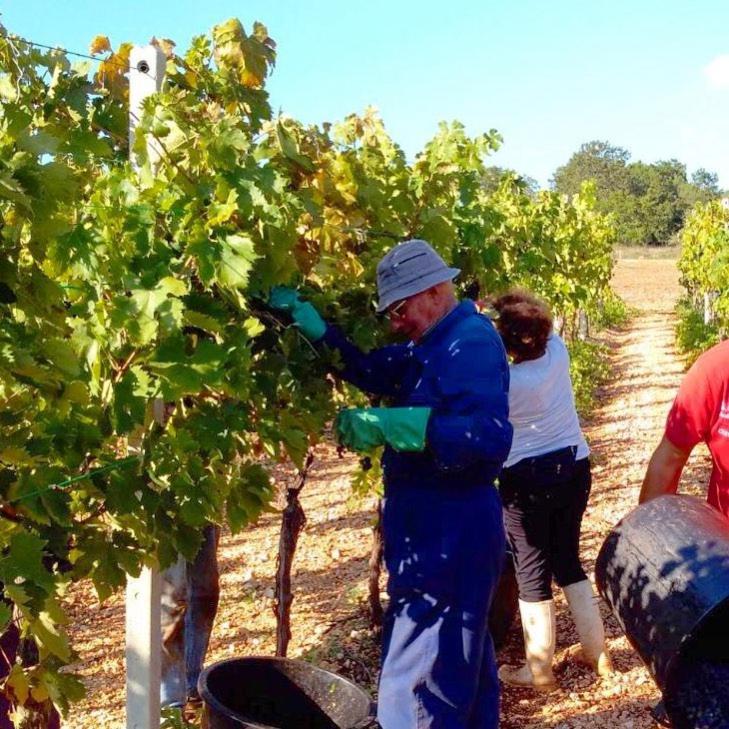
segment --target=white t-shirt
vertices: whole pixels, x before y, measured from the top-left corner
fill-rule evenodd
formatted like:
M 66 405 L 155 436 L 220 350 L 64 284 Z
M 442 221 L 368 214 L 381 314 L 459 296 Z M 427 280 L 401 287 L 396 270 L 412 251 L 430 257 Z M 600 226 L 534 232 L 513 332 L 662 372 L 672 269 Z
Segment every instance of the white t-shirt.
M 505 467 L 512 466 L 524 458 L 536 456 L 570 446 L 577 446 L 577 460 L 589 456 L 589 449 L 582 433 L 575 407 L 572 386 L 569 371 L 569 354 L 563 341 L 556 333 L 552 333 L 548 340 L 545 354 L 537 359 L 510 365 L 509 408 L 509 419 L 514 429 L 513 442 Z

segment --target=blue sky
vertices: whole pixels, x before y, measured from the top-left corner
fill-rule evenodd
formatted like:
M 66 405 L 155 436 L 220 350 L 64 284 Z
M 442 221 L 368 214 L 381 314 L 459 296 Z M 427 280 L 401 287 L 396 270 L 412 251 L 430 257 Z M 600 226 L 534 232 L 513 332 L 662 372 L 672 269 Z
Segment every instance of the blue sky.
M 433 134 L 439 120 L 460 119 L 472 134 L 495 128 L 504 135 L 504 147 L 492 158 L 495 164 L 512 167 L 546 185 L 553 172 L 584 142 L 599 138 L 628 149 L 634 160 L 680 159 L 691 172 L 700 166 L 719 173 L 721 186 L 729 189 L 729 2 L 725 0 L 578 0 L 369 0 L 360 3 L 343 0 L 145 0 L 94 0 L 8 0 L 2 10 L 0 21 L 11 31 L 35 41 L 85 52 L 93 35 L 107 34 L 115 45 L 124 40 L 145 44 L 153 35 L 172 38 L 184 50 L 191 37 L 234 15 L 249 29 L 255 19 L 265 23 L 278 45 L 278 62 L 269 84 L 273 107 L 306 122 L 336 121 L 371 104 L 378 108 L 391 135 L 412 157 Z

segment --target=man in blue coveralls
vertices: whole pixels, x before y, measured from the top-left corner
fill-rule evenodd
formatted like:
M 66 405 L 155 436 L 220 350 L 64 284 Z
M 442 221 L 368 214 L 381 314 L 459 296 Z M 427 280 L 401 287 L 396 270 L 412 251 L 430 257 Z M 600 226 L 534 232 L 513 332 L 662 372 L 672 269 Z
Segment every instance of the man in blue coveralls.
M 478 313 L 472 301 L 457 302 L 452 280 L 460 271 L 449 267 L 425 240 L 409 240 L 391 249 L 377 267 L 378 311 L 388 317 L 392 330 L 408 342 L 362 353 L 334 326 L 326 324 L 310 303 L 300 300 L 295 290 L 277 288 L 272 294 L 271 305 L 289 312 L 305 337 L 338 350 L 344 363 L 339 375 L 365 391 L 385 397 L 392 407 L 343 410 L 335 422 L 341 444 L 363 453 L 383 444 L 384 497 L 383 522 L 389 598 L 384 634 L 377 720 L 384 729 L 491 729 L 498 726 L 498 684 L 493 647 L 486 620 L 503 562 L 505 545 L 500 501 L 494 482 L 509 451 L 512 433 L 508 418 L 508 365 L 501 341 L 490 321 Z

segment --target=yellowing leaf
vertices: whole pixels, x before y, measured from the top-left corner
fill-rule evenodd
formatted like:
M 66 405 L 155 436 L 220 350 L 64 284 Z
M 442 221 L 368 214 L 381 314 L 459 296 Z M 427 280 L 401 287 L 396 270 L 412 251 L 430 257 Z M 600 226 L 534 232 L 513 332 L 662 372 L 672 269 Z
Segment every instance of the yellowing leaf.
M 127 69 L 129 62 L 129 58 L 132 48 L 132 43 L 122 43 L 117 51 L 100 63 L 95 78 L 97 85 L 107 90 L 113 98 L 126 100 L 128 96 L 128 86 Z
M 245 36 L 245 32 L 241 23 L 237 18 L 232 18 L 218 25 L 213 28 L 213 39 L 215 48 L 214 55 L 217 63 L 222 66 L 233 66 L 240 65 L 242 61 L 242 54 L 241 45 Z
M 92 55 L 111 51 L 111 45 L 108 37 L 103 35 L 96 35 L 91 42 L 89 46 L 89 54 Z
M 6 101 L 15 101 L 18 95 L 18 91 L 11 78 L 8 74 L 2 74 L 0 77 L 0 98 Z
M 6 686 L 11 687 L 20 705 L 25 704 L 29 696 L 30 686 L 29 680 L 23 668 L 18 664 L 14 664 L 6 680 Z
M 208 216 L 208 224 L 212 227 L 220 225 L 228 221 L 238 210 L 238 194 L 235 189 L 231 189 L 228 195 L 227 200 L 223 203 L 214 203 L 210 206 Z
M 29 614 L 28 610 L 26 606 L 30 599 L 25 589 L 19 585 L 8 583 L 4 586 L 5 594 L 14 604 L 20 611 L 23 616 L 27 618 Z
M 265 327 L 257 317 L 248 317 L 243 323 L 243 327 L 249 337 L 253 338 L 265 331 Z
M 47 687 L 42 683 L 31 688 L 30 693 L 33 700 L 40 703 L 46 701 L 49 697 L 49 693 Z
M 6 464 L 14 466 L 23 466 L 32 465 L 35 460 L 24 448 L 13 446 L 9 446 L 0 451 L 0 461 Z
M 159 38 L 153 37 L 150 42 L 150 44 L 159 48 L 164 54 L 167 59 L 172 58 L 174 55 L 175 42 L 170 39 L 164 38 Z
M 182 296 L 188 293 L 188 289 L 187 285 L 183 280 L 170 276 L 159 279 L 158 287 L 168 295 L 177 296 Z
M 223 69 L 229 69 L 237 72 L 240 83 L 249 88 L 258 88 L 262 86 L 268 71 L 269 65 L 273 65 L 275 54 L 273 49 L 275 45 L 268 37 L 264 26 L 257 26 L 255 30 L 256 35 L 247 36 L 243 27 L 238 19 L 233 18 L 213 28 L 214 52 L 216 63 Z M 265 36 L 264 40 L 260 39 Z
M 71 653 L 65 633 L 60 630 L 59 627 L 48 612 L 41 612 L 36 620 L 32 622 L 31 629 L 39 644 L 60 658 L 64 661 L 69 661 L 71 657 Z
M 183 319 L 185 324 L 202 329 L 215 334 L 223 334 L 225 327 L 224 322 L 219 321 L 213 317 L 190 309 L 184 310 Z

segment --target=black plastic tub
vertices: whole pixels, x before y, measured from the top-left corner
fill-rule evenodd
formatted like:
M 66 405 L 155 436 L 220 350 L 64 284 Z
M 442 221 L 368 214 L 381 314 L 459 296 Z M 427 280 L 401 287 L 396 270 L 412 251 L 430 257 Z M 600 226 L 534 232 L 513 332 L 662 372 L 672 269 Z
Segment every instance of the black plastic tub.
M 239 729 L 243 727 L 251 729 L 362 729 L 375 726 L 372 702 L 366 692 L 346 679 L 302 661 L 268 657 L 244 657 L 220 661 L 204 669 L 197 684 L 204 705 L 202 726 L 208 729 Z
M 667 713 L 675 729 L 726 729 L 729 725 L 729 520 L 698 498 L 680 495 L 667 495 L 652 500 L 636 508 L 620 521 L 605 540 L 597 559 L 595 570 L 597 586 L 604 599 L 610 604 L 628 639 L 645 663 L 663 695 Z

